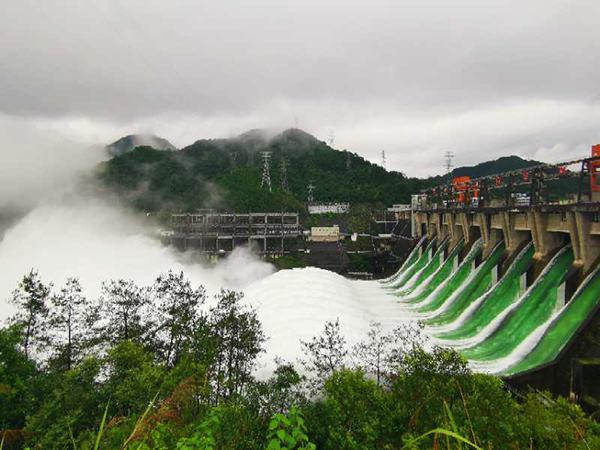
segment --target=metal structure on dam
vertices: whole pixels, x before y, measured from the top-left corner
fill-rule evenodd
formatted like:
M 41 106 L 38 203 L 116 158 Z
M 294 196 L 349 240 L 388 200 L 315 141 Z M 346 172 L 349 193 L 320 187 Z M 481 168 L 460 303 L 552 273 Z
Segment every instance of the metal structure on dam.
M 600 285 L 600 146 L 593 146 L 591 157 L 557 164 L 546 165 L 477 178 L 459 177 L 413 197 L 411 210 L 397 213 L 412 222 L 413 236 L 418 243 L 399 271 L 383 282 L 415 318 L 423 322 L 427 333 L 437 343 L 455 348 L 465 356 L 473 369 L 500 374 L 513 386 L 531 385 L 574 397 L 590 408 L 600 400 Z M 558 198 L 548 189 L 553 182 L 573 188 L 569 195 Z M 579 170 L 569 171 L 575 164 Z

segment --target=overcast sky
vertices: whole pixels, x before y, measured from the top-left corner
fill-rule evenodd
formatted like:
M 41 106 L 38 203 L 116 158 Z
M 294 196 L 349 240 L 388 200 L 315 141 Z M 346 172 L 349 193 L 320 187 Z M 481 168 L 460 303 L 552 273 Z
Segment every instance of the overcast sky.
M 381 150 L 385 150 L 389 168 L 420 176 L 442 172 L 444 151 L 454 151 L 456 165 L 472 164 L 511 153 L 549 161 L 588 154 L 590 145 L 600 141 L 600 0 L 410 1 L 287 1 L 71 0 L 2 0 L 0 6 L 0 113 L 7 123 L 19 120 L 80 143 L 109 142 L 131 132 L 154 132 L 182 147 L 199 138 L 231 136 L 255 127 L 278 129 L 297 126 L 325 140 L 333 133 L 334 147 L 351 150 L 379 163 Z

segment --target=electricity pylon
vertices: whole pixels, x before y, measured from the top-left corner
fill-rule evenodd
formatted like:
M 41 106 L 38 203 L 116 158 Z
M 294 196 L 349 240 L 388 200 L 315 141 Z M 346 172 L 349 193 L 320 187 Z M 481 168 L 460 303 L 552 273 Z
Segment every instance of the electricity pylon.
M 263 157 L 263 168 L 261 184 L 262 189 L 266 184 L 268 187 L 270 193 L 271 189 L 270 166 L 270 162 L 271 152 L 261 152 L 261 156 Z
M 308 203 L 314 203 L 314 192 L 315 186 L 311 180 L 308 186 L 307 185 L 308 193 Z

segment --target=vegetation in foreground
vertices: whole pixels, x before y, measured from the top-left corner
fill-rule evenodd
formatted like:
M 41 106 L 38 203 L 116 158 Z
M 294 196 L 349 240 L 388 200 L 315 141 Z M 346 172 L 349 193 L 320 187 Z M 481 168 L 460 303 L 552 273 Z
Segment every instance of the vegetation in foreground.
M 393 449 L 402 448 L 563 449 L 600 449 L 600 426 L 565 399 L 536 391 L 518 395 L 507 390 L 497 377 L 471 373 L 458 353 L 441 348 L 425 353 L 419 329 L 398 329 L 387 335 L 375 323 L 364 341 L 350 348 L 341 334 L 339 323 L 327 323 L 321 335 L 302 343 L 304 357 L 297 365 L 282 361 L 269 379 L 257 380 L 252 375 L 266 339 L 255 311 L 244 303 L 240 293 L 225 291 L 209 300 L 203 288 L 194 288 L 181 274 L 167 273 L 145 288 L 123 279 L 104 283 L 100 300 L 86 300 L 76 279 L 69 280 L 61 290 L 43 283 L 35 271 L 24 277 L 12 299 L 19 311 L 0 332 L 0 448 L 147 449 Z

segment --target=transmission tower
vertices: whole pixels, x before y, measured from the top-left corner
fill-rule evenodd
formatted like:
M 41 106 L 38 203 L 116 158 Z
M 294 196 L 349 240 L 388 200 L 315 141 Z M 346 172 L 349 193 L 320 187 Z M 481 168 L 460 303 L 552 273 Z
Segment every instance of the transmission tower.
M 454 157 L 455 156 L 453 152 L 451 151 L 447 151 L 444 156 L 445 156 L 445 166 L 447 174 L 450 174 L 451 170 L 453 167 L 452 160 Z
M 329 132 L 328 140 L 330 148 L 331 147 L 333 147 L 335 141 L 335 137 L 333 129 L 330 129 Z
M 284 157 L 281 162 L 280 171 L 281 169 L 281 187 L 286 193 L 288 190 L 287 167 L 287 161 Z
M 268 187 L 270 193 L 271 189 L 270 166 L 270 162 L 271 152 L 260 152 L 263 159 L 263 168 L 261 184 L 262 189 L 266 184 Z
M 350 170 L 351 166 L 351 153 L 346 151 L 346 169 L 349 170 Z
M 384 169 L 386 169 L 386 159 L 385 150 L 382 150 L 381 153 L 381 164 Z
M 314 192 L 315 186 L 312 181 L 310 181 L 308 187 L 307 185 L 308 193 L 308 202 L 309 204 L 314 202 Z

